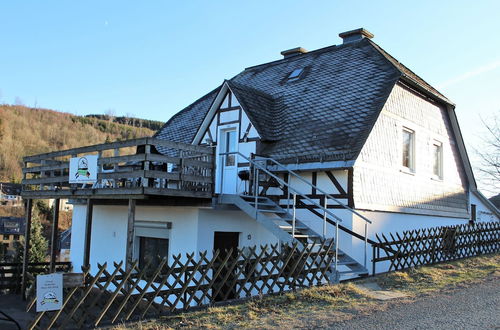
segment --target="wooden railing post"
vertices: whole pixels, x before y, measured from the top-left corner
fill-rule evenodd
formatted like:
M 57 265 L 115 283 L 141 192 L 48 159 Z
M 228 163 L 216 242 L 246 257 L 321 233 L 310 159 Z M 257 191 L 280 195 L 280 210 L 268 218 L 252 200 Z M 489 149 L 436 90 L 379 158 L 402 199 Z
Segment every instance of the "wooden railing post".
M 133 262 L 133 238 L 135 221 L 136 199 L 128 199 L 128 213 L 127 234 L 126 257 L 126 269 L 129 270 Z
M 93 200 L 89 198 L 88 200 L 87 198 L 86 217 L 85 238 L 83 265 L 85 267 L 89 267 L 90 265 L 90 258 L 91 236 L 92 225 L 93 207 Z
M 58 234 L 59 209 L 60 203 L 60 199 L 56 198 L 54 202 L 53 207 L 53 216 L 52 227 L 51 242 L 50 265 L 50 271 L 51 273 L 55 272 L 55 265 L 57 256 Z
M 30 243 L 31 233 L 32 211 L 32 199 L 27 199 L 26 203 L 25 218 L 25 241 L 23 257 L 22 274 L 22 279 L 21 292 L 23 300 L 26 300 L 26 295 L 25 297 L 27 282 L 27 274 L 29 262 L 29 257 Z

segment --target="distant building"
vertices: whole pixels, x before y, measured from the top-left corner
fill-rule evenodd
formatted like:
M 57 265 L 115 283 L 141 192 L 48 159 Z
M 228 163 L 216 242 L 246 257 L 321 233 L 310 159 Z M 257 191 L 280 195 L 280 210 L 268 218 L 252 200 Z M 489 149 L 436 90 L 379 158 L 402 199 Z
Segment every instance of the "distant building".
M 489 201 L 499 209 L 500 209 L 500 194 L 497 194 L 499 195 L 494 196 L 489 199 Z
M 0 183 L 0 204 L 3 205 L 20 205 L 22 202 L 21 194 L 22 186 L 21 184 L 9 183 L 2 182 L 4 183 Z
M 59 240 L 58 239 L 59 245 L 59 253 L 60 251 L 59 257 L 59 261 L 70 261 L 70 255 L 71 235 L 71 227 L 66 230 L 60 233 Z
M 15 253 L 15 243 L 19 241 L 25 230 L 25 219 L 16 217 L 0 217 L 0 255 L 9 257 L 13 257 Z
M 69 211 L 73 210 L 73 205 L 68 202 L 68 199 L 60 199 L 59 210 L 60 211 Z M 48 199 L 48 206 L 52 208 L 55 201 L 55 199 Z

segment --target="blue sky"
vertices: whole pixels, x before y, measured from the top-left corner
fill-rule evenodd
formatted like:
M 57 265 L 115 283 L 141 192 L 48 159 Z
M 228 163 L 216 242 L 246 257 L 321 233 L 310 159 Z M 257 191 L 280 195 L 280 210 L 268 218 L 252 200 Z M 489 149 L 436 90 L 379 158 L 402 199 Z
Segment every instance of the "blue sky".
M 203 1 L 47 1 L 1 1 L 0 6 L 0 103 L 14 103 L 16 98 L 29 106 L 35 105 L 77 114 L 100 113 L 112 109 L 119 115 L 133 114 L 137 117 L 166 121 L 176 112 L 246 67 L 281 58 L 280 51 L 298 46 L 311 50 L 342 42 L 337 33 L 363 26 L 376 35 L 373 40 L 456 103 L 458 116 L 469 150 L 478 145 L 482 127 L 480 116 L 487 118 L 500 111 L 500 1 Z

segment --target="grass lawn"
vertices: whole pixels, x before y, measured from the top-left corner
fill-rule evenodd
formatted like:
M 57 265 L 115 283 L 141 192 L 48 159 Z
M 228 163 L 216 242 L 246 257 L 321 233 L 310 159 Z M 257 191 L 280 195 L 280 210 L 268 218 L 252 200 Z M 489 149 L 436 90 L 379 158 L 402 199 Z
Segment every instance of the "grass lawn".
M 153 320 L 115 326 L 113 329 L 165 329 L 186 327 L 191 328 L 221 328 L 228 329 L 244 327 L 253 328 L 268 328 L 325 327 L 332 322 L 349 319 L 356 315 L 371 313 L 387 309 L 391 303 L 383 302 L 368 297 L 356 284 L 366 282 L 375 282 L 383 289 L 405 293 L 409 298 L 403 298 L 397 301 L 411 300 L 416 297 L 442 290 L 465 285 L 484 280 L 500 278 L 500 253 L 436 265 L 423 267 L 371 277 L 358 281 L 305 289 L 295 292 L 254 299 L 238 304 L 219 307 L 211 307 L 201 311 L 189 312 Z

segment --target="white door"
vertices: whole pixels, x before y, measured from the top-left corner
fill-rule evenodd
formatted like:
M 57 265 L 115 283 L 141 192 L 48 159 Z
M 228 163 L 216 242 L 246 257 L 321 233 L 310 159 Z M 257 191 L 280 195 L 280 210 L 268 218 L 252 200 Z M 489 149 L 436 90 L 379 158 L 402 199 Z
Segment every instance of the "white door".
M 236 152 L 238 144 L 237 135 L 237 131 L 235 127 L 232 128 L 220 129 L 219 134 L 219 139 L 220 143 L 219 148 L 219 166 L 220 168 L 219 181 L 220 192 L 224 194 L 236 194 L 237 188 L 237 155 L 233 154 L 227 155 L 227 153 Z

